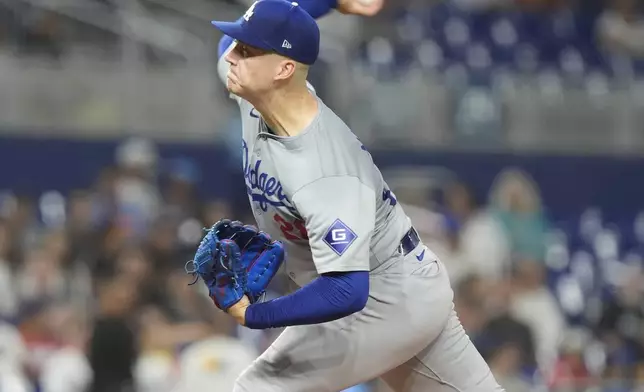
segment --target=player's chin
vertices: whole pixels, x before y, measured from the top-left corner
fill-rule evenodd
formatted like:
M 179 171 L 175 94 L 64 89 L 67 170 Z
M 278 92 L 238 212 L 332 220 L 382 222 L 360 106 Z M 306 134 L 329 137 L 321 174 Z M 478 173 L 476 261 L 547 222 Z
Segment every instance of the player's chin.
M 240 92 L 241 88 L 239 84 L 233 79 L 230 78 L 230 76 L 227 80 L 227 88 L 231 93 L 236 94 Z
M 243 94 L 244 89 L 242 88 L 238 85 L 229 83 L 227 87 L 228 91 L 233 94 L 241 97 Z

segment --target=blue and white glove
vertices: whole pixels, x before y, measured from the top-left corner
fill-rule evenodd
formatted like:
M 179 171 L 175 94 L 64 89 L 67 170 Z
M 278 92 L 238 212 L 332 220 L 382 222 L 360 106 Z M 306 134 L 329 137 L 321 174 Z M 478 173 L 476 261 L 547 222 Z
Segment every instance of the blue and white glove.
M 283 244 L 278 241 L 273 241 L 268 234 L 257 230 L 254 226 L 244 225 L 238 221 L 232 221 L 225 219 L 214 224 L 207 232 L 198 248 L 193 262 L 195 270 L 187 272 L 196 274 L 203 279 L 209 290 L 210 295 L 220 309 L 226 310 L 239 301 L 244 294 L 248 296 L 251 303 L 259 302 L 266 292 L 266 288 L 283 263 L 285 255 Z
M 214 232 L 209 231 L 203 239 L 197 251 L 193 262 L 194 266 L 194 273 L 201 277 L 209 290 L 209 294 L 217 307 L 225 311 L 241 300 L 244 295 L 246 278 L 247 278 L 246 271 L 241 262 L 241 254 L 238 246 L 234 241 L 226 239 L 220 241 L 215 237 Z

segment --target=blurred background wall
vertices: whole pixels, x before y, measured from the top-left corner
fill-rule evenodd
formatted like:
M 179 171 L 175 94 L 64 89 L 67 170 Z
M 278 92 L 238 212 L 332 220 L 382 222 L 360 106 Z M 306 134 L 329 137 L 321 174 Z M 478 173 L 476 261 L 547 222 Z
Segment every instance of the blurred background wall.
M 644 391 L 644 7 L 639 0 L 390 0 L 385 10 L 375 18 L 363 19 L 333 14 L 320 21 L 323 34 L 322 61 L 314 67 L 310 78 L 318 92 L 366 144 L 427 243 L 447 263 L 461 321 L 507 391 Z M 215 310 L 198 285 L 192 286 L 182 267 L 192 256 L 204 228 L 224 216 L 251 222 L 241 171 L 239 115 L 215 76 L 217 33 L 210 28 L 210 19 L 235 19 L 249 4 L 244 0 L 0 0 L 0 391 L 86 392 L 230 390 L 236 375 L 270 344 L 279 331 L 253 332 L 236 327 L 232 321 Z M 362 391 L 387 391 L 375 381 L 355 388 Z M 275 280 L 272 295 L 282 293 L 283 279 Z

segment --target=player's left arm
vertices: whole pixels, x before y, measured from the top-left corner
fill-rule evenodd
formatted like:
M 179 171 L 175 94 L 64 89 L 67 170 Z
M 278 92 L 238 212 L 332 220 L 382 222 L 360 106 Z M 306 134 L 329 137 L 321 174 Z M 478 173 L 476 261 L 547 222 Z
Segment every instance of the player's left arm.
M 345 317 L 363 309 L 367 302 L 369 293 L 369 272 L 370 240 L 375 224 L 375 192 L 359 181 L 357 177 L 341 176 L 320 179 L 306 186 L 294 194 L 292 199 L 305 221 L 313 257 L 319 277 L 307 285 L 289 295 L 270 301 L 251 305 L 243 310 L 233 308 L 232 313 L 240 323 L 254 329 L 261 329 L 328 322 Z

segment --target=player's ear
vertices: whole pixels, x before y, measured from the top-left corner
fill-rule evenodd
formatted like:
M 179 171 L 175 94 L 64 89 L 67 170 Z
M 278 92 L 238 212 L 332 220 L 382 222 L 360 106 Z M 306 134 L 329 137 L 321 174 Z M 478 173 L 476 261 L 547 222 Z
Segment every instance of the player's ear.
M 297 63 L 290 59 L 284 59 L 279 62 L 277 72 L 275 78 L 276 81 L 283 80 L 287 80 L 291 78 L 295 74 L 297 70 Z

